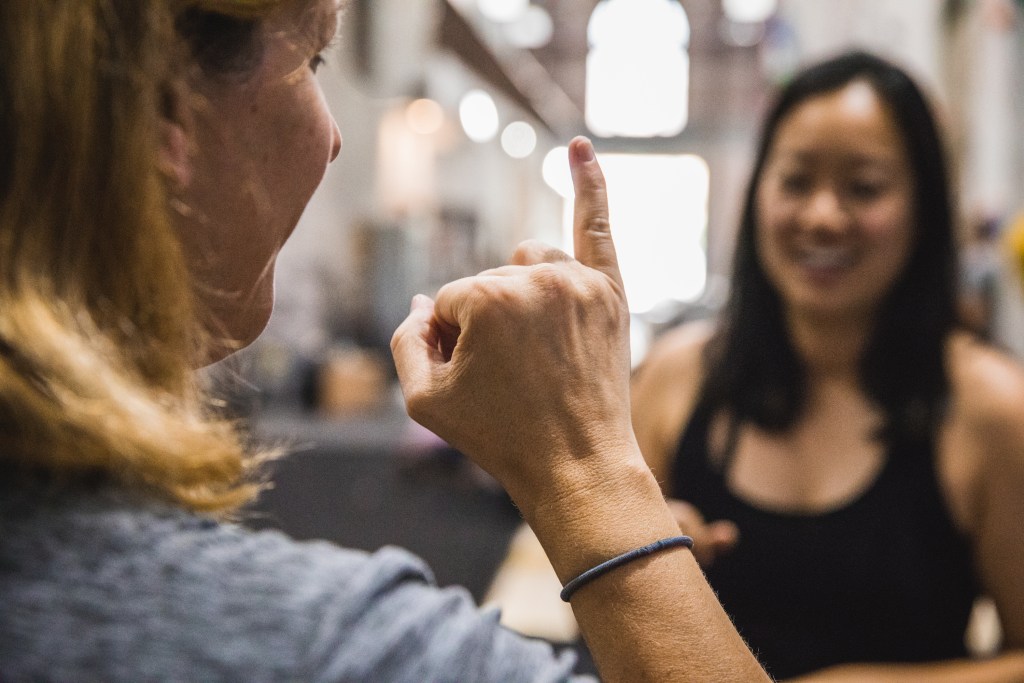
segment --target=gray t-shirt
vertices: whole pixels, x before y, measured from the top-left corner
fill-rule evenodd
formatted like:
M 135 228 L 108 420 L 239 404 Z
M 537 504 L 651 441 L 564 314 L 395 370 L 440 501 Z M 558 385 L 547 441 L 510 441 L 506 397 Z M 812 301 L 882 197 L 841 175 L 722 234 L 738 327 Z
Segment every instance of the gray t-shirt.
M 555 656 L 547 644 L 524 639 L 499 625 L 496 611 L 479 611 L 466 591 L 456 588 L 438 589 L 423 562 L 399 548 L 385 548 L 371 555 L 322 542 L 297 542 L 276 531 L 257 532 L 211 520 L 170 506 L 107 490 L 47 495 L 41 489 L 18 487 L 0 484 L 0 681 L 246 681 L 354 681 L 427 683 L 433 681 L 541 681 L 592 680 L 572 677 L 573 655 Z

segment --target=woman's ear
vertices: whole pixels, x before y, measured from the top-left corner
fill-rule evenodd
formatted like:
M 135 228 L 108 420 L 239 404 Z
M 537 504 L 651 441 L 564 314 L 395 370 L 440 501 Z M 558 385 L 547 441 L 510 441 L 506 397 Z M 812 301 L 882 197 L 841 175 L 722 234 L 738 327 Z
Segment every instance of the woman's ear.
M 189 153 L 189 137 L 181 125 L 165 120 L 160 123 L 160 131 L 161 139 L 159 155 L 159 161 L 160 167 L 175 188 L 182 189 L 189 185 L 191 178 L 191 161 Z
M 184 189 L 190 184 L 192 177 L 192 147 L 193 119 L 185 84 L 169 85 L 164 97 L 164 104 L 159 126 L 159 165 L 174 189 Z

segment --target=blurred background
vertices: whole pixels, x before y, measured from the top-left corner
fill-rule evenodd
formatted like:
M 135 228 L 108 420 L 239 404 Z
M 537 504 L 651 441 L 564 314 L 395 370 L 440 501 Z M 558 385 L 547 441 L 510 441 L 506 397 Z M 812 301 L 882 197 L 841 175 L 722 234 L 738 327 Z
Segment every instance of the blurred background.
M 1024 199 L 1024 1 L 1001 0 L 353 0 L 319 77 L 343 132 L 343 149 L 279 260 L 277 307 L 266 332 L 250 349 L 209 371 L 236 413 L 250 421 L 258 439 L 289 445 L 293 454 L 276 465 L 275 486 L 260 500 L 251 523 L 370 549 L 389 543 L 404 545 L 428 559 L 442 584 L 462 583 L 480 600 L 519 520 L 516 511 L 488 478 L 404 415 L 387 344 L 415 292 L 432 293 L 445 282 L 503 263 L 518 242 L 531 237 L 564 247 L 571 200 L 565 145 L 576 133 L 592 136 L 608 177 L 612 217 L 633 319 L 633 360 L 639 363 L 652 337 L 681 320 L 712 315 L 724 300 L 733 240 L 760 117 L 774 89 L 802 64 L 854 46 L 872 50 L 905 66 L 929 92 L 945 128 L 959 196 L 965 315 L 984 334 L 1018 354 L 1024 353 L 1024 306 L 1020 281 Z

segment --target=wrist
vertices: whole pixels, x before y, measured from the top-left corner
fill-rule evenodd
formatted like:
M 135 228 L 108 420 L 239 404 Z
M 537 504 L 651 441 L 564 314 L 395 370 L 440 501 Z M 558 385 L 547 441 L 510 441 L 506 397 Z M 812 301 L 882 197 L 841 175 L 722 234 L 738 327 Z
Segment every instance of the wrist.
M 563 584 L 583 571 L 622 553 L 664 538 L 679 534 L 679 528 L 668 508 L 656 480 L 634 443 L 581 459 L 573 468 L 557 468 L 545 486 L 519 497 L 511 492 L 526 520 L 535 532 Z

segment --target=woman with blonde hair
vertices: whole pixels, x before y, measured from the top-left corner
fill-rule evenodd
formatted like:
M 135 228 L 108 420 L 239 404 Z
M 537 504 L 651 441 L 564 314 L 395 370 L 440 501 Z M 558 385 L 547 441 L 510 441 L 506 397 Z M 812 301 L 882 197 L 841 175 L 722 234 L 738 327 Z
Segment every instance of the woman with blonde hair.
M 322 543 L 297 543 L 276 532 L 252 532 L 224 521 L 258 490 L 260 454 L 249 454 L 233 424 L 218 418 L 192 372 L 253 340 L 271 314 L 274 260 L 342 141 L 313 73 L 338 24 L 336 0 L 36 0 L 0 3 L 0 600 L 0 680 L 75 680 L 544 681 L 570 678 L 572 661 L 499 627 L 495 614 L 478 611 L 462 589 L 437 589 L 422 562 L 393 547 L 371 555 Z M 577 187 L 577 260 L 531 243 L 519 248 L 513 265 L 448 285 L 432 300 L 419 296 L 392 343 L 411 414 L 470 455 L 505 484 L 549 553 L 607 680 L 766 680 L 713 598 L 636 446 L 629 420 L 627 313 L 607 225 L 603 179 L 587 140 L 571 144 Z

